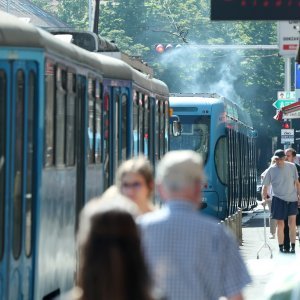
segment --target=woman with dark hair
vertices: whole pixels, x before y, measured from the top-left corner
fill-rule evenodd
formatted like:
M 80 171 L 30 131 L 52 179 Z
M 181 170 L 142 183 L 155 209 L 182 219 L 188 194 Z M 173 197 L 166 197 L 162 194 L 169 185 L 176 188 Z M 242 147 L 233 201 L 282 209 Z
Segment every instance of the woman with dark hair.
M 121 195 L 117 195 L 112 199 L 110 198 L 90 201 L 82 211 L 81 216 L 78 238 L 79 248 L 79 265 L 77 286 L 72 292 L 71 299 L 86 300 L 151 300 L 155 299 L 151 295 L 151 283 L 142 252 L 139 231 L 133 217 L 137 214 L 138 210 L 134 203 Z

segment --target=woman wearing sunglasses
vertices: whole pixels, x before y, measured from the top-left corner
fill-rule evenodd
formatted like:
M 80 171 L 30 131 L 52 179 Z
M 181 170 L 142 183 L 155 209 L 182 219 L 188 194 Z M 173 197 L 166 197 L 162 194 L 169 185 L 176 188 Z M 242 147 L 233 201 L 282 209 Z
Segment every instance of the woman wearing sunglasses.
M 153 171 L 152 167 L 149 161 L 143 156 L 139 156 L 126 161 L 120 166 L 117 172 L 116 179 L 116 184 L 120 192 L 138 205 L 141 214 L 142 214 L 155 210 L 152 201 L 152 196 L 154 188 L 154 184 Z

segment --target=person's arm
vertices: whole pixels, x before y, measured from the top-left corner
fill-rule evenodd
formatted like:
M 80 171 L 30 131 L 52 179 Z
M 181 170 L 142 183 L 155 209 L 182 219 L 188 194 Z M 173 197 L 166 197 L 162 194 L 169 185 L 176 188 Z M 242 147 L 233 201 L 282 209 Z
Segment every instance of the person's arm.
M 239 295 L 235 295 L 227 298 L 229 300 L 243 300 L 244 298 L 242 294 L 237 294 Z
M 300 182 L 297 180 L 295 180 L 295 185 L 297 190 L 298 202 L 300 198 Z
M 262 201 L 263 199 L 262 205 L 266 205 L 266 200 L 267 202 L 268 198 L 270 198 L 268 194 L 268 185 L 263 185 L 262 190 Z

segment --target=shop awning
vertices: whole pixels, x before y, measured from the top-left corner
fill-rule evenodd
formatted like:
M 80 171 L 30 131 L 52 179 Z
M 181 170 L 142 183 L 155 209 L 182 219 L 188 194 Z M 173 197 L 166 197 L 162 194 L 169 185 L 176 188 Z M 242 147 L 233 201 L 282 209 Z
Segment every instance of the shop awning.
M 280 121 L 283 119 L 293 119 L 300 118 L 300 102 L 296 102 L 289 105 L 283 107 L 279 110 L 278 110 L 276 115 L 273 118 L 276 120 Z

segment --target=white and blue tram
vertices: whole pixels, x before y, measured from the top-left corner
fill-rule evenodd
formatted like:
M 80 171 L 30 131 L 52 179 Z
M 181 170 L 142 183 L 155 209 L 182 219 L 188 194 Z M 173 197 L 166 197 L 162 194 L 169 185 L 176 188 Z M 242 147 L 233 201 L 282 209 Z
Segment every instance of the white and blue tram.
M 205 165 L 205 172 L 207 181 L 203 188 L 203 201 L 208 205 L 203 211 L 218 218 L 223 219 L 236 212 L 238 208 L 246 209 L 255 204 L 256 198 L 256 152 L 255 139 L 256 131 L 253 129 L 250 117 L 236 104 L 227 99 L 214 94 L 171 94 L 170 99 L 170 104 L 175 118 L 180 120 L 182 130 L 181 135 L 176 137 L 171 136 L 170 146 L 170 150 L 183 149 L 189 149 L 197 151 L 202 155 Z
M 72 287 L 76 266 L 75 235 L 79 212 L 86 201 L 92 197 L 100 194 L 114 181 L 115 171 L 121 161 L 142 152 L 154 163 L 168 150 L 169 122 L 169 94 L 167 86 L 162 82 L 142 74 L 123 62 L 100 54 L 91 53 L 74 45 L 63 42 L 50 34 L 3 12 L 0 12 L 0 227 L 0 299 L 50 299 Z

